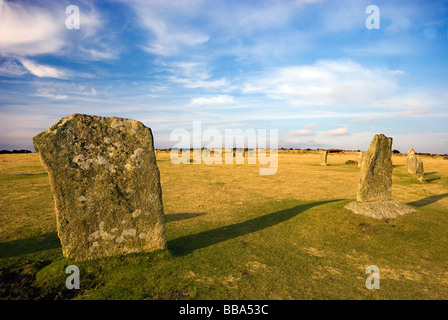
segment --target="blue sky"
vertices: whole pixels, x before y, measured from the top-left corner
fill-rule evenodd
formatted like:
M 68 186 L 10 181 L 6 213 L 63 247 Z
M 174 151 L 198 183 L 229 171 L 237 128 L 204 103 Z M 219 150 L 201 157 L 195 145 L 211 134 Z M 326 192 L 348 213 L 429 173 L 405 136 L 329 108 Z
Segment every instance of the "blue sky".
M 32 149 L 32 137 L 51 126 L 60 118 L 76 113 L 132 118 L 141 121 L 153 130 L 156 148 L 173 147 L 177 141 L 170 141 L 170 132 L 180 128 L 191 130 L 194 121 L 201 121 L 203 130 L 213 128 L 224 133 L 224 129 L 279 129 L 278 147 L 367 149 L 374 134 L 381 133 L 394 138 L 393 148 L 405 153 L 410 147 L 419 152 L 448 153 L 448 1 L 320 1 L 306 0 L 284 1 L 182 1 L 55 1 L 2 1 L 0 16 L 0 149 Z M 66 7 L 70 5 L 77 5 L 80 15 L 80 29 L 66 29 Z M 366 19 L 371 15 L 365 11 L 370 4 L 379 7 L 379 29 L 366 29 Z

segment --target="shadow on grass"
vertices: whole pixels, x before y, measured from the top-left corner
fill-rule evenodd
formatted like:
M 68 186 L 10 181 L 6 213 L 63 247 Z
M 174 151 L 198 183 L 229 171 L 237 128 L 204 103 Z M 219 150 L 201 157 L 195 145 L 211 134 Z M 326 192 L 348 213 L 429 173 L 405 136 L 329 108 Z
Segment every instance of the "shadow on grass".
M 168 241 L 168 248 L 173 255 L 177 256 L 181 256 L 189 254 L 198 249 L 207 247 L 254 232 L 273 226 L 290 219 L 307 210 L 317 206 L 342 200 L 330 200 L 326 201 L 322 201 L 304 204 L 287 209 L 271 213 L 266 215 L 242 222 L 198 233 L 185 236 Z
M 167 223 L 170 222 L 188 219 L 194 218 L 199 216 L 206 215 L 206 213 L 173 213 L 171 214 L 166 214 L 165 216 L 165 220 Z
M 411 205 L 417 207 L 422 207 L 436 202 L 446 197 L 448 197 L 448 193 L 444 193 L 444 194 L 430 196 L 416 201 L 407 203 L 409 205 Z
M 56 231 L 52 233 L 48 233 L 34 237 L 30 238 L 15 240 L 13 241 L 0 243 L 0 258 L 7 258 L 22 255 L 53 249 L 61 247 L 60 241 L 58 237 Z

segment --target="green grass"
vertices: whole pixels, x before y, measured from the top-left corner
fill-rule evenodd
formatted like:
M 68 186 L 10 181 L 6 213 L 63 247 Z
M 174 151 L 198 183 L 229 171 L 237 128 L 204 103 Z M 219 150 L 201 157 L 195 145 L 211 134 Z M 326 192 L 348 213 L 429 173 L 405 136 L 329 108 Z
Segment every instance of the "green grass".
M 356 215 L 342 208 L 354 199 L 346 196 L 327 198 L 321 193 L 313 199 L 307 200 L 279 192 L 269 199 L 251 198 L 250 194 L 241 198 L 227 198 L 229 183 L 237 185 L 238 181 L 227 174 L 233 170 L 249 175 L 250 170 L 243 166 L 189 167 L 176 167 L 168 162 L 160 162 L 167 226 L 168 250 L 105 258 L 91 261 L 77 262 L 64 259 L 56 232 L 51 196 L 46 178 L 23 174 L 24 178 L 8 180 L 6 175 L 17 176 L 22 169 L 15 169 L 13 163 L 8 173 L 0 173 L 2 183 L 0 255 L 1 298 L 8 299 L 214 299 L 448 299 L 448 219 L 447 210 L 448 190 L 442 193 L 430 188 L 444 188 L 443 179 L 435 179 L 426 184 L 427 192 L 411 189 L 421 184 L 405 182 L 412 177 L 402 173 L 400 166 L 394 174 L 394 185 L 406 194 L 414 194 L 407 202 L 417 208 L 418 212 L 389 221 L 382 221 Z M 68 291 L 65 287 L 65 267 L 76 264 L 81 270 L 81 290 Z M 367 290 L 365 268 L 370 265 L 376 265 L 380 268 L 381 290 Z M 209 198 L 195 197 L 190 204 L 189 192 L 180 193 L 176 183 L 189 180 L 189 173 L 204 185 L 192 185 L 190 193 L 209 194 Z M 336 164 L 328 167 L 315 166 L 317 171 L 326 172 L 337 169 L 357 177 L 352 165 Z M 257 176 L 259 186 L 269 178 Z M 278 182 L 287 183 L 280 174 Z M 37 161 L 32 171 L 41 165 Z M 243 181 L 237 189 L 249 183 Z

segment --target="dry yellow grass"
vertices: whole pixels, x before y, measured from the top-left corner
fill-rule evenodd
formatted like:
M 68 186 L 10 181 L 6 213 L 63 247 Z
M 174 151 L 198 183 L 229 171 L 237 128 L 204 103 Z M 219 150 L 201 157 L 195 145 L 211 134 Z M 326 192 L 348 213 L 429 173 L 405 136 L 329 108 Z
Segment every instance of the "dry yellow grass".
M 280 150 L 278 156 L 278 170 L 275 175 L 263 176 L 259 174 L 260 165 L 214 164 L 172 164 L 169 152 L 159 151 L 157 161 L 160 172 L 167 226 L 168 246 L 173 255 L 170 259 L 162 256 L 154 260 L 143 255 L 86 263 L 85 268 L 92 270 L 91 279 L 103 279 L 103 285 L 84 294 L 83 298 L 156 299 L 182 298 L 243 299 L 284 299 L 355 298 L 368 299 L 447 298 L 448 284 L 446 271 L 448 239 L 446 213 L 448 209 L 448 161 L 439 156 L 423 156 L 427 182 L 420 183 L 415 176 L 407 173 L 405 155 L 393 155 L 393 177 L 392 198 L 417 207 L 418 212 L 387 223 L 356 215 L 344 209 L 344 204 L 356 199 L 359 167 L 345 164 L 348 160 L 357 161 L 358 153 L 350 152 L 328 155 L 328 166 L 321 166 L 319 153 L 315 151 Z M 0 245 L 6 258 L 0 259 L 3 269 L 35 260 L 38 267 L 42 259 L 53 263 L 39 271 L 38 282 L 54 288 L 60 284 L 66 262 L 60 254 L 60 248 L 54 245 L 55 217 L 48 178 L 36 154 L 0 155 Z M 373 263 L 379 265 L 382 272 L 381 290 L 372 293 L 365 288 L 365 267 Z M 35 247 L 35 238 L 40 243 L 39 251 Z

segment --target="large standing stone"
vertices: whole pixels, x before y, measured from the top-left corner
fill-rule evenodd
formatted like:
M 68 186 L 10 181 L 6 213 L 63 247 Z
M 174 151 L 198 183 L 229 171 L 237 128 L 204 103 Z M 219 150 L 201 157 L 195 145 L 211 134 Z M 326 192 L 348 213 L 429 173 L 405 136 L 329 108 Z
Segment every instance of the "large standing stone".
M 325 150 L 321 150 L 320 153 L 320 159 L 321 165 L 326 166 L 327 164 L 327 159 L 328 151 Z
M 407 168 L 409 173 L 416 174 L 417 168 L 417 160 L 414 149 L 413 150 L 412 148 L 408 150 L 407 161 Z
M 165 225 L 159 172 L 156 162 L 151 129 L 134 120 L 111 117 L 103 117 L 74 114 L 60 120 L 52 127 L 33 137 L 34 147 L 48 173 L 55 204 L 58 235 L 61 241 L 64 257 L 76 260 L 85 260 L 134 252 L 147 252 L 166 248 Z
M 375 135 L 368 150 L 364 155 L 361 167 L 361 174 L 358 183 L 358 188 L 357 201 L 360 202 L 390 200 L 391 198 L 392 174 L 393 165 L 391 159 L 392 151 L 391 153 L 392 138 L 386 137 L 383 135 Z
M 364 153 L 362 160 L 360 177 L 358 183 L 357 201 L 347 204 L 345 208 L 356 213 L 379 219 L 392 218 L 415 211 L 413 208 L 399 202 L 391 199 L 392 173 L 393 167 L 391 159 L 392 155 L 391 149 L 392 143 L 392 138 L 379 134 L 374 136 L 368 151 Z
M 424 172 L 423 161 L 419 159 L 417 163 L 417 167 L 416 171 L 417 179 L 421 182 L 425 181 L 424 174 Z

